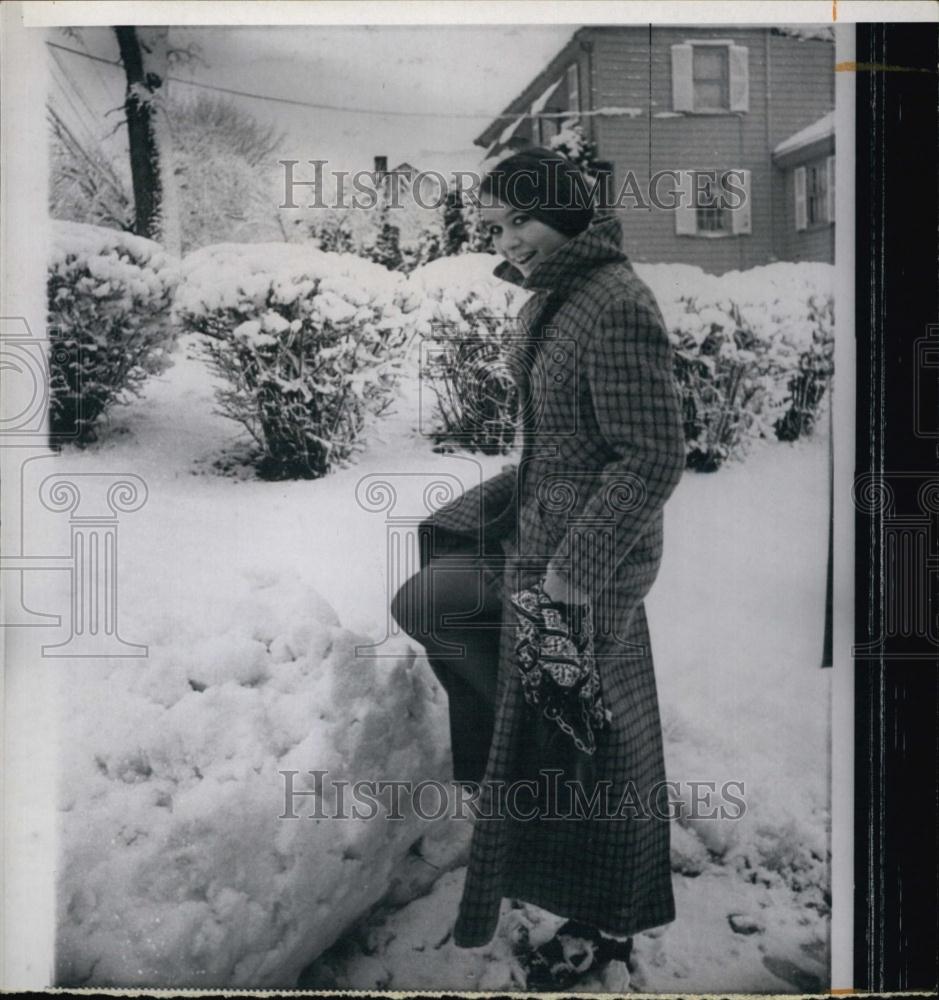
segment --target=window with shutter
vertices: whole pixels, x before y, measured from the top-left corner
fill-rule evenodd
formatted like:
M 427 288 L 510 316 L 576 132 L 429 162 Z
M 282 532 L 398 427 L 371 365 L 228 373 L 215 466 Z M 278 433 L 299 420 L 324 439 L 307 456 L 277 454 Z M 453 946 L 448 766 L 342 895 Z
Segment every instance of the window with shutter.
M 821 164 L 814 164 L 806 167 L 806 185 L 807 221 L 808 225 L 816 225 L 825 221 L 825 213 L 827 209 L 826 184 L 826 173 Z
M 716 111 L 729 109 L 729 57 L 728 48 L 724 46 L 710 46 L 694 45 L 693 50 L 693 86 L 695 111 Z
M 794 171 L 795 213 L 796 227 L 798 231 L 830 225 L 834 220 L 834 157 L 822 157 L 796 167 Z
M 794 203 L 795 227 L 798 232 L 807 229 L 806 186 L 806 170 L 805 166 L 799 166 L 793 171 L 794 187 Z
M 724 195 L 720 177 L 716 171 L 695 172 L 694 183 L 696 214 L 696 233 L 717 235 L 730 231 L 728 210 L 724 206 Z
M 751 171 L 741 169 L 733 170 L 681 171 L 676 192 L 675 222 L 677 235 L 693 235 L 709 238 L 751 234 Z
M 731 40 L 689 40 L 682 44 L 671 46 L 672 72 L 673 110 L 704 114 L 736 112 L 748 112 L 749 106 L 748 47 L 735 45 Z

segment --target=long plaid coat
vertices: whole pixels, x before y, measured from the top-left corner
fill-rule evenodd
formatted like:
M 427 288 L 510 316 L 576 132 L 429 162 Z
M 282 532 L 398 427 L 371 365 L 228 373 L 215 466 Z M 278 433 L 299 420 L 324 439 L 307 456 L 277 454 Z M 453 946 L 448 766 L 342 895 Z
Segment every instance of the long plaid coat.
M 521 461 L 436 512 L 424 525 L 438 551 L 455 539 L 474 541 L 491 552 L 498 543 L 508 556 L 503 583 L 505 609 L 498 674 L 495 729 L 479 806 L 482 815 L 497 810 L 492 783 L 530 775 L 519 767 L 539 720 L 525 703 L 514 659 L 514 620 L 507 595 L 541 578 L 549 563 L 591 599 L 597 630 L 595 646 L 605 704 L 613 719 L 601 733 L 595 759 L 596 777 L 609 782 L 609 803 L 633 802 L 618 819 L 477 819 L 454 939 L 462 947 L 479 947 L 493 938 L 503 897 L 517 898 L 613 933 L 630 934 L 674 919 L 669 852 L 669 830 L 659 796 L 659 819 L 647 808 L 665 781 L 661 730 L 650 643 L 643 601 L 659 569 L 663 542 L 663 505 L 679 481 L 685 461 L 682 428 L 667 331 L 652 292 L 636 275 L 620 248 L 621 228 L 615 219 L 604 219 L 562 246 L 524 279 L 506 262 L 495 273 L 536 291 L 521 312 L 510 354 L 529 390 L 524 401 L 524 445 Z

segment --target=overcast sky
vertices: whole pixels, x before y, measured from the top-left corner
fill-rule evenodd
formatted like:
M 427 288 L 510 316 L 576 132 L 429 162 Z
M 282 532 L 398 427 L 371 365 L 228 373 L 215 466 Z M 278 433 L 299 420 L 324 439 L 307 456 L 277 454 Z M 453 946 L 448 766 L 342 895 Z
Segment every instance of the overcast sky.
M 370 109 L 369 114 L 308 109 L 239 97 L 231 98 L 263 120 L 274 120 L 287 134 L 286 155 L 294 159 L 331 159 L 340 169 L 371 168 L 374 155 L 387 155 L 390 167 L 405 159 L 420 169 L 448 170 L 477 166 L 483 151 L 472 142 L 490 119 L 452 117 L 476 112 L 497 115 L 563 46 L 578 25 L 408 27 L 404 26 L 214 27 L 171 29 L 171 43 L 180 46 L 197 43 L 203 60 L 177 70 L 175 75 L 229 88 L 328 104 Z M 104 112 L 122 101 L 122 71 L 59 51 L 53 70 L 53 92 L 59 102 L 91 128 L 99 117 L 103 131 L 113 129 L 114 113 L 104 122 Z M 89 53 L 117 59 L 117 46 L 110 28 L 83 28 L 80 39 Z M 381 112 L 433 112 L 441 117 L 402 117 Z M 75 48 L 81 45 L 53 30 L 49 39 Z M 196 94 L 194 89 L 173 83 L 174 93 Z M 71 105 L 65 91 L 75 89 Z

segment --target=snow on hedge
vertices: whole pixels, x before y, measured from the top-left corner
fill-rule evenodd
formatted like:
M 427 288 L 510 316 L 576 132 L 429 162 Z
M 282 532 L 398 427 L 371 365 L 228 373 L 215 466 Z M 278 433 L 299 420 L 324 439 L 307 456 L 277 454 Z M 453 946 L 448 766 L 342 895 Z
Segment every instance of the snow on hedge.
M 184 260 L 184 282 L 176 303 L 176 315 L 185 330 L 209 335 L 203 349 L 210 366 L 225 382 L 218 395 L 221 411 L 246 429 L 258 445 L 255 465 L 271 478 L 317 478 L 347 461 L 359 446 L 368 418 L 382 413 L 389 405 L 410 333 L 404 312 L 403 275 L 350 254 L 329 253 L 307 246 L 283 244 L 225 245 L 198 250 Z
M 681 393 L 688 465 L 714 471 L 730 458 L 742 458 L 754 442 L 778 437 L 788 441 L 810 431 L 830 377 L 833 348 L 833 266 L 819 263 L 778 263 L 715 277 L 696 266 L 681 264 L 636 264 L 635 271 L 654 291 L 676 352 L 675 374 Z M 409 319 L 422 337 L 439 343 L 426 374 L 437 395 L 437 439 L 474 451 L 509 450 L 514 434 L 514 394 L 505 381 L 501 363 L 506 333 L 512 333 L 512 320 L 530 293 L 491 274 L 499 259 L 488 254 L 469 254 L 440 259 L 413 271 L 407 285 L 414 309 Z
M 164 369 L 173 337 L 168 315 L 179 276 L 178 261 L 155 242 L 114 229 L 63 221 L 52 221 L 47 285 L 49 334 L 54 350 L 50 353 L 51 381 L 50 427 L 52 434 L 82 441 L 94 439 L 96 422 L 115 403 L 124 402 L 139 389 L 149 375 Z
M 518 286 L 495 277 L 493 271 L 500 261 L 499 257 L 484 253 L 468 253 L 460 255 L 439 258 L 414 270 L 408 278 L 407 289 L 408 302 L 412 309 L 411 323 L 422 336 L 431 336 L 437 330 L 448 328 L 457 332 L 465 332 L 473 328 L 477 320 L 483 317 L 513 318 L 531 294 Z
M 184 314 L 198 315 L 236 307 L 252 300 L 260 309 L 271 291 L 276 302 L 289 303 L 312 291 L 315 280 L 326 282 L 323 290 L 356 305 L 378 301 L 392 304 L 403 286 L 404 276 L 354 254 L 327 253 L 307 244 L 270 243 L 252 244 L 229 243 L 206 247 L 189 254 L 182 260 L 183 281 L 176 299 L 176 309 Z
M 178 260 L 167 253 L 159 243 L 133 234 L 110 228 L 59 220 L 51 220 L 50 262 L 55 266 L 60 266 L 70 257 L 74 257 L 76 262 L 94 258 L 94 276 L 102 280 L 113 280 L 127 287 L 129 294 L 161 293 L 165 288 L 173 286 L 177 277 Z
M 689 332 L 699 341 L 710 332 L 712 323 L 729 327 L 730 305 L 738 306 L 744 325 L 762 340 L 777 340 L 794 348 L 805 350 L 811 348 L 816 325 L 813 319 L 813 302 L 819 306 L 832 299 L 834 292 L 834 265 L 818 262 L 779 262 L 741 271 L 730 271 L 720 275 L 712 275 L 693 265 L 635 263 L 634 270 L 649 285 L 657 298 L 670 331 Z

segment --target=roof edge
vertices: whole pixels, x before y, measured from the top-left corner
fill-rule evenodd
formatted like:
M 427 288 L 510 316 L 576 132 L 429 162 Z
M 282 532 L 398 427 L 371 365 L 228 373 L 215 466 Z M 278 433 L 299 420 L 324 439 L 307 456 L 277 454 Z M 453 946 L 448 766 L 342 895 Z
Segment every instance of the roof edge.
M 577 28 L 565 44 L 548 63 L 502 111 L 499 116 L 493 119 L 473 141 L 475 145 L 488 148 L 505 126 L 510 118 L 516 117 L 527 110 L 533 99 L 541 93 L 552 77 L 568 60 L 569 53 L 573 48 L 590 29 L 590 25 Z

